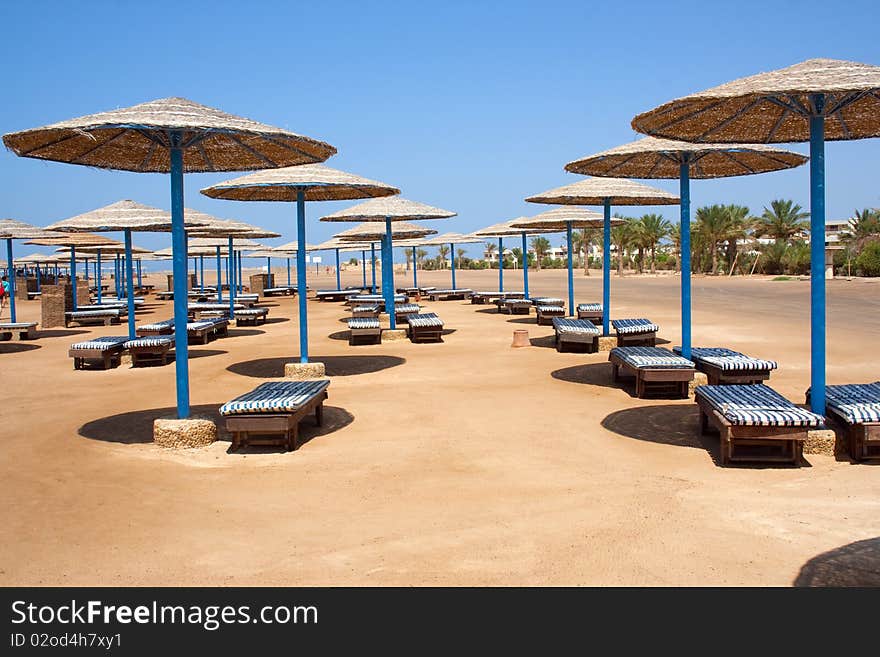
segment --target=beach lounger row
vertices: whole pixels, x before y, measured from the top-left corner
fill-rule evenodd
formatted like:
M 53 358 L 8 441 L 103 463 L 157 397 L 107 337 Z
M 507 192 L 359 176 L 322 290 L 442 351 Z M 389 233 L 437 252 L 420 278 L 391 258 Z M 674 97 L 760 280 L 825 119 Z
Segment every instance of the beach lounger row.
M 770 377 L 770 371 L 777 369 L 777 362 L 770 360 L 754 358 L 733 350 L 717 347 L 694 347 L 691 351 L 691 359 L 696 365 L 697 369 L 706 374 L 709 385 L 756 384 L 765 381 Z M 675 346 L 672 351 L 680 355 L 681 347 Z
M 297 290 L 296 286 L 290 285 L 292 286 L 280 286 L 268 288 L 263 288 L 263 296 L 293 296 L 296 294 Z
M 641 398 L 651 395 L 661 395 L 665 397 L 687 398 L 689 393 L 689 383 L 694 379 L 695 364 L 691 361 L 675 354 L 668 349 L 651 346 L 633 346 L 629 347 L 615 347 L 609 353 L 609 361 L 612 365 L 612 378 L 616 383 L 622 377 L 632 377 L 635 382 L 636 397 Z
M 326 380 L 267 382 L 221 406 L 219 413 L 225 418 L 226 430 L 232 434 L 232 450 L 248 444 L 283 444 L 290 452 L 298 448 L 299 422 L 314 411 L 316 426 L 323 426 L 323 404 L 328 397 L 327 389 L 330 382 Z
M 81 310 L 65 312 L 65 327 L 69 327 L 74 324 L 81 326 L 91 324 L 100 324 L 108 326 L 112 324 L 116 324 L 120 323 L 121 313 L 119 309 L 110 309 Z
M 32 340 L 38 337 L 36 329 L 38 322 L 5 322 L 0 324 L 0 341 L 7 341 L 12 340 L 13 336 L 17 334 L 19 340 Z
M 455 289 L 448 288 L 444 289 L 438 289 L 436 288 L 424 294 L 432 301 L 447 300 L 461 300 L 468 299 L 473 294 L 473 290 L 467 288 Z

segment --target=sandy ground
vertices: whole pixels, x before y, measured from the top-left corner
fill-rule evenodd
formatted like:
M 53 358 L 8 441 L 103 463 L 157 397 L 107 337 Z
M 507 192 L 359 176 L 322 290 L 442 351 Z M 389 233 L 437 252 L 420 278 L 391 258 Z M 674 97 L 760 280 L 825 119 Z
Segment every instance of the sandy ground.
M 151 445 L 151 422 L 174 404 L 174 366 L 74 372 L 67 345 L 93 335 L 125 334 L 124 327 L 49 329 L 37 343 L 0 343 L 3 455 L 0 474 L 4 503 L 0 512 L 0 585 L 788 585 L 818 577 L 833 584 L 833 562 L 858 540 L 865 577 L 876 577 L 880 558 L 880 470 L 813 454 L 804 468 L 719 468 L 716 437 L 699 438 L 693 401 L 642 401 L 611 382 L 607 355 L 559 354 L 552 348 L 551 329 L 462 302 L 425 303 L 443 318 L 449 331 L 442 344 L 348 346 L 341 304 L 309 301 L 311 349 L 332 377 L 326 427 L 303 423 L 306 443 L 294 454 L 263 447 L 230 454 L 228 436 L 205 450 L 168 451 Z M 695 345 L 727 346 L 781 362 L 770 383 L 789 398 L 801 402 L 809 380 L 808 283 L 799 281 L 695 278 Z M 199 413 L 215 414 L 220 404 L 281 373 L 299 345 L 293 300 L 269 299 L 270 324 L 231 330 L 229 338 L 191 349 L 192 402 Z M 880 282 L 834 281 L 829 284 L 829 383 L 878 380 Z M 679 342 L 678 278 L 667 276 L 613 278 L 613 317 L 648 317 L 660 325 L 662 339 Z M 564 271 L 532 272 L 532 293 L 564 296 Z M 493 290 L 498 272 L 460 272 L 459 286 Z M 577 300 L 600 300 L 601 278 L 577 276 Z M 153 303 L 138 322 L 170 317 L 170 303 Z M 534 346 L 511 350 L 512 330 L 528 328 Z M 419 283 L 448 286 L 448 272 L 425 273 Z M 21 319 L 38 319 L 38 302 L 19 303 Z M 520 273 L 507 273 L 507 289 L 521 289 Z M 312 287 L 336 287 L 324 274 L 309 281 Z M 359 283 L 361 274 L 351 271 L 344 282 Z

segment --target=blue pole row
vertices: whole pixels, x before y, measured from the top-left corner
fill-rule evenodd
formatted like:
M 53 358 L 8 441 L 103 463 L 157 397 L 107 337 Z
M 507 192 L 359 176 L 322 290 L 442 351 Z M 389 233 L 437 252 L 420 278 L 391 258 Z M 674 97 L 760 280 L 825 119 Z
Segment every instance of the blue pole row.
M 608 336 L 610 332 L 610 276 L 611 254 L 611 207 L 610 198 L 604 199 L 603 228 L 603 335 Z
M 7 260 L 7 275 L 9 288 L 10 322 L 17 322 L 15 299 L 15 268 L 14 264 L 12 238 L 7 238 L 6 242 Z
M 825 98 L 824 94 L 814 94 L 810 97 L 814 111 L 810 118 L 810 176 L 811 198 L 810 240 L 811 268 L 811 410 L 820 415 L 825 415 L 826 380 L 825 363 L 826 354 L 825 275 L 825 169 L 824 116 Z
M 521 234 L 523 258 L 523 272 L 524 294 L 525 299 L 530 299 L 529 288 L 529 268 L 528 261 L 527 238 L 526 232 L 522 232 Z
M 190 414 L 187 327 L 188 315 L 187 276 L 188 272 L 186 235 L 184 225 L 184 207 L 183 151 L 180 145 L 181 133 L 171 133 L 172 146 L 170 150 L 171 170 L 172 251 L 173 255 L 173 295 L 175 343 L 175 368 L 178 419 L 187 419 Z
M 574 299 L 573 264 L 573 236 L 572 234 L 573 230 L 572 221 L 567 221 L 566 226 L 567 252 L 567 268 L 568 290 L 569 316 L 575 316 Z
M 299 314 L 300 363 L 308 363 L 308 337 L 307 314 L 306 267 L 306 249 L 305 204 L 304 191 L 300 188 L 297 192 L 297 252 L 296 256 L 297 272 L 297 286 Z
M 690 226 L 689 165 L 687 155 L 680 164 L 680 238 L 681 260 L 681 310 L 682 356 L 690 359 L 692 346 L 691 323 L 691 249 Z

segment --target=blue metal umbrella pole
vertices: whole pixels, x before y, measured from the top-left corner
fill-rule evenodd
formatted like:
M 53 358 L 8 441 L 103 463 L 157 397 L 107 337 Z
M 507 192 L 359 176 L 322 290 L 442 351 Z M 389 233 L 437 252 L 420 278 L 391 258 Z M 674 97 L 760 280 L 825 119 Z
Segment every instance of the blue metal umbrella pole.
M 567 253 L 567 267 L 568 289 L 569 312 L 569 316 L 575 316 L 574 299 L 573 262 L 572 252 L 573 248 L 572 223 L 570 220 L 566 225 Z
M 825 363 L 826 349 L 825 238 L 825 168 L 824 119 L 825 98 L 824 94 L 813 94 L 810 99 L 815 112 L 810 116 L 810 173 L 811 195 L 810 245 L 811 261 L 811 410 L 820 415 L 825 415 L 826 379 Z
M 499 236 L 498 241 L 498 250 L 499 272 L 498 281 L 499 279 L 499 293 L 504 291 L 503 275 L 504 271 L 503 260 L 503 238 Z
M 417 268 L 416 251 L 417 247 L 412 245 L 411 250 L 411 258 L 413 270 L 413 287 L 418 287 L 417 276 Z
M 340 258 L 340 253 L 339 248 L 335 248 L 336 270 L 336 277 L 337 289 L 341 289 L 341 281 Z
M 691 270 L 690 210 L 689 183 L 689 162 L 686 155 L 680 165 L 680 239 L 681 261 L 681 312 L 682 356 L 690 359 L 692 348 L 692 340 L 691 313 L 692 309 Z
M 456 284 L 455 254 L 454 244 L 450 243 L 451 265 L 451 281 L 453 289 L 457 289 Z
M 85 267 L 84 268 L 84 278 L 88 288 L 89 280 L 89 259 L 87 256 L 84 260 Z
M 205 283 L 204 276 L 204 254 L 199 255 L 199 276 L 200 288 L 201 292 L 204 292 Z
M 230 318 L 234 318 L 234 307 L 236 275 L 235 253 L 233 243 L 233 238 L 230 234 L 228 237 L 228 254 L 230 266 L 229 288 L 229 292 L 228 296 L 229 300 L 229 312 Z
M 222 263 L 221 248 L 218 244 L 216 247 L 216 275 L 217 297 L 218 303 L 222 303 Z
M 365 250 L 361 250 L 361 254 L 362 256 L 361 260 L 362 270 L 362 289 L 367 289 L 366 266 L 366 254 Z
M 96 256 L 96 292 L 98 304 L 101 304 L 102 300 L 102 254 L 101 249 L 98 249 Z
M 287 283 L 288 287 L 291 286 L 291 275 L 290 258 L 288 257 L 286 258 L 287 274 Z
M 529 291 L 529 272 L 527 242 L 527 236 L 525 232 L 521 232 L 523 260 L 523 273 L 524 295 L 525 300 L 530 298 Z
M 72 306 L 74 311 L 76 311 L 78 306 L 76 278 L 75 246 L 71 246 L 70 255 L 70 278 L 72 289 Z M 14 268 L 13 266 L 13 275 L 9 277 L 11 282 L 10 285 L 11 291 L 14 293 Z M 10 257 L 9 262 L 12 263 L 11 254 L 11 244 L 10 242 L 9 251 Z M 10 295 L 14 298 L 15 294 Z
M 305 208 L 304 191 L 300 188 L 297 192 L 297 251 L 296 255 L 297 275 L 297 286 L 299 314 L 300 363 L 308 363 L 308 336 L 307 313 L 306 268 L 306 247 Z
M 41 292 L 41 272 L 39 263 L 35 263 L 36 271 L 36 280 L 37 292 Z
M 610 330 L 610 276 L 611 254 L 611 203 L 609 198 L 604 199 L 603 230 L 603 336 L 609 335 Z
M 188 311 L 187 282 L 187 248 L 184 221 L 183 152 L 179 145 L 182 137 L 178 132 L 171 135 L 172 145 L 170 149 L 171 171 L 171 193 L 173 272 L 173 292 L 177 413 L 179 419 L 187 419 L 190 414 L 187 331 Z
M 375 247 L 375 243 L 371 241 L 370 245 L 371 255 L 371 275 L 372 277 L 371 294 L 376 294 L 376 264 Z
M 385 236 L 387 256 L 387 268 L 386 265 L 386 256 L 383 255 L 383 270 L 382 275 L 384 283 L 387 275 L 388 283 L 386 290 L 385 300 L 386 311 L 389 315 L 390 330 L 396 330 L 396 324 L 394 296 L 395 289 L 393 279 L 392 223 L 390 217 L 386 217 L 386 236 Z
M 137 270 L 137 289 L 143 289 L 142 280 L 142 263 L 140 259 L 136 260 Z
M 237 293 L 239 294 L 243 293 L 243 264 L 241 251 L 237 251 L 235 254 L 235 260 L 237 264 L 238 271 L 237 278 L 237 287 L 238 285 Z
M 10 321 L 14 323 L 17 321 L 16 316 L 15 293 L 15 269 L 14 265 L 12 239 L 8 237 L 6 241 L 7 259 L 7 274 L 9 286 Z
M 133 276 L 132 249 L 132 238 L 130 229 L 124 230 L 125 258 L 125 267 L 126 285 L 127 303 L 128 321 L 129 339 L 133 341 L 136 337 L 135 326 L 135 314 Z
M 273 285 L 271 276 L 271 258 L 267 256 L 267 286 L 269 286 Z

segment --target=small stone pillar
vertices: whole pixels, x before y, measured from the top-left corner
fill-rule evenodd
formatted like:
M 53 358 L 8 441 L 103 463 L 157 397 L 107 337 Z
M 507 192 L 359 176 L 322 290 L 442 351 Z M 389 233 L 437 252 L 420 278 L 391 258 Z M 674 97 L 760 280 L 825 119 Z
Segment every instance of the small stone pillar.
M 62 283 L 57 285 L 43 285 L 41 297 L 41 328 L 63 327 L 65 324 L 65 312 L 72 309 L 72 289 L 70 285 L 66 283 Z
M 191 290 L 195 288 L 196 284 L 196 275 L 193 273 L 189 273 L 187 277 L 187 290 Z M 173 275 L 168 273 L 167 278 L 167 291 L 173 291 L 174 288 L 173 283 Z
M 32 281 L 33 285 L 33 291 L 35 291 L 36 287 L 35 279 L 31 279 L 21 276 L 15 276 L 15 296 L 16 300 L 28 300 L 29 281 Z
M 251 293 L 255 293 L 261 295 L 262 297 L 264 289 L 274 287 L 274 274 L 257 274 L 249 276 L 249 289 Z

